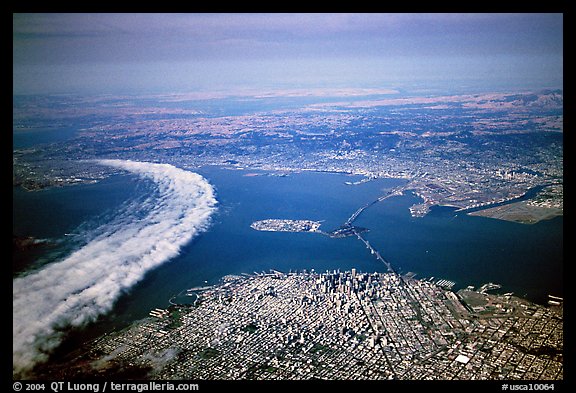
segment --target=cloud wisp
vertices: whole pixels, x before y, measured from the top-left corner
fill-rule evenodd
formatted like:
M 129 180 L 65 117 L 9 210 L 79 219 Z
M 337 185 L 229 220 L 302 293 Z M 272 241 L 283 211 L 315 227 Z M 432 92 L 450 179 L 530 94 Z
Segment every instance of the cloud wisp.
M 118 218 L 101 226 L 90 241 L 64 259 L 28 275 L 13 280 L 13 373 L 15 377 L 25 377 L 35 365 L 48 359 L 50 353 L 62 342 L 67 330 L 95 321 L 97 317 L 110 311 L 119 296 L 143 278 L 146 272 L 177 256 L 183 246 L 208 225 L 217 203 L 212 186 L 200 175 L 177 168 L 171 165 L 119 160 L 100 160 L 99 163 L 125 170 L 154 182 L 157 188 L 155 195 L 145 200 L 129 204 L 124 212 L 119 212 Z

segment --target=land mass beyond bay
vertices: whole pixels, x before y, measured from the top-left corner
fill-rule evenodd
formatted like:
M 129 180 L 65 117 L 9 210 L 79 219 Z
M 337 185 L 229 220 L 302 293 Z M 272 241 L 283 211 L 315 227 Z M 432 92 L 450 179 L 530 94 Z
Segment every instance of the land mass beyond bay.
M 360 89 L 352 89 L 342 96 L 316 92 L 277 92 L 264 98 L 240 92 L 226 95 L 179 94 L 140 97 L 80 96 L 45 97 L 17 96 L 14 101 L 14 141 L 28 133 L 57 134 L 59 128 L 77 130 L 68 140 L 31 146 L 15 144 L 13 155 L 13 184 L 32 190 L 55 186 L 95 182 L 111 172 L 92 164 L 91 159 L 116 158 L 169 163 L 185 169 L 214 165 L 237 169 L 246 168 L 285 174 L 297 171 L 323 171 L 362 175 L 364 179 L 346 183 L 354 186 L 375 178 L 402 178 L 422 201 L 410 207 L 412 215 L 418 217 L 427 214 L 432 206 L 449 206 L 459 209 L 482 209 L 527 196 L 533 190 L 539 190 L 529 198 L 537 203 L 524 206 L 531 218 L 520 217 L 520 222 L 532 222 L 561 214 L 563 210 L 563 94 L 561 90 L 428 96 L 386 91 L 368 95 Z M 487 211 L 485 215 L 501 219 L 500 214 Z

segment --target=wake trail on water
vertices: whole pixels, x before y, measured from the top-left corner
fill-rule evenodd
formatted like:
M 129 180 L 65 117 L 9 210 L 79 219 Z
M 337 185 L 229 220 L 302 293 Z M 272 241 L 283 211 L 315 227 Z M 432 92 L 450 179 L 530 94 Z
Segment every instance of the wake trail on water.
M 92 231 L 90 241 L 60 261 L 52 263 L 39 270 L 13 280 L 13 377 L 26 377 L 36 364 L 46 361 L 53 350 L 60 345 L 69 329 L 84 326 L 111 310 L 119 297 L 143 278 L 146 272 L 177 256 L 182 248 L 198 233 L 206 229 L 217 204 L 213 187 L 200 175 L 170 165 L 122 160 L 99 160 L 98 163 L 133 173 L 145 179 L 152 180 L 156 188 L 153 196 L 128 204 L 115 218 Z

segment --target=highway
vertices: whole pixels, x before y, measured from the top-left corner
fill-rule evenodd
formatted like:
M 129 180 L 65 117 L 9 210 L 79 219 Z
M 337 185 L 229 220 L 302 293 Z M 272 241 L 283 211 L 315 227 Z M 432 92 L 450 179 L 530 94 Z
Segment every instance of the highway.
M 369 207 L 379 202 L 381 202 L 393 196 L 401 195 L 405 188 L 405 186 L 401 186 L 391 190 L 390 192 L 384 195 L 379 197 L 378 199 L 368 203 L 361 207 L 352 214 L 345 223 L 342 228 L 346 227 L 363 242 L 373 255 L 386 266 L 389 272 L 396 274 L 392 267 L 390 263 L 383 258 L 378 251 L 373 248 L 366 239 L 365 240 L 352 224 L 363 211 Z
M 352 224 L 363 211 L 369 207 L 390 197 L 395 196 L 401 195 L 405 188 L 405 186 L 401 186 L 391 190 L 389 193 L 378 198 L 378 199 L 368 203 L 361 207 L 350 216 L 344 225 L 347 226 L 351 226 Z
M 360 240 L 364 243 L 371 252 L 371 254 L 375 255 L 378 260 L 385 264 L 389 272 L 393 273 L 397 274 L 396 273 L 391 266 L 391 264 L 383 258 L 382 257 L 379 252 L 372 247 L 367 240 L 362 237 L 360 233 L 356 232 L 356 229 L 351 229 L 358 238 Z

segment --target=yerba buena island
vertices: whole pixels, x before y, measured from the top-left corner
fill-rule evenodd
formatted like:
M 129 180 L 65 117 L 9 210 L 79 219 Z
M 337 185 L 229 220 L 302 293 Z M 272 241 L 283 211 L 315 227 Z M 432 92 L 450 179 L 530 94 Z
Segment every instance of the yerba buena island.
M 30 259 L 16 271 L 19 322 L 31 317 L 30 298 L 39 312 L 52 314 L 49 330 L 26 323 L 18 339 L 16 376 L 77 378 L 112 375 L 129 378 L 256 379 L 563 379 L 562 291 L 550 290 L 552 306 L 520 300 L 528 289 L 510 296 L 481 294 L 471 291 L 448 292 L 429 280 L 417 281 L 392 272 L 404 262 L 387 256 L 403 244 L 375 247 L 396 225 L 377 229 L 362 223 L 380 209 L 409 194 L 420 199 L 405 210 L 413 220 L 425 220 L 434 206 L 449 206 L 456 215 L 485 216 L 525 225 L 538 225 L 563 214 L 562 136 L 562 95 L 559 90 L 534 93 L 424 98 L 382 98 L 346 103 L 301 104 L 296 98 L 290 110 L 253 111 L 240 115 L 182 114 L 173 109 L 173 100 L 190 108 L 203 103 L 191 97 L 156 98 L 152 101 L 96 98 L 60 97 L 46 100 L 35 97 L 17 98 L 15 124 L 40 129 L 57 120 L 61 126 L 80 129 L 63 141 L 14 149 L 14 186 L 41 193 L 56 189 L 94 186 L 127 170 L 157 185 L 158 204 L 131 202 L 117 228 L 114 219 L 95 232 L 70 227 L 60 234 L 61 241 L 31 232 L 15 233 L 15 239 L 30 239 L 13 255 Z M 349 219 L 330 228 L 313 210 L 298 211 L 296 216 L 257 208 L 255 218 L 242 224 L 255 234 L 274 236 L 303 235 L 315 243 L 325 238 L 341 242 L 358 238 L 368 251 L 354 256 L 374 265 L 355 278 L 348 273 L 294 274 L 246 278 L 200 293 L 195 306 L 155 302 L 153 317 L 121 332 L 111 332 L 58 360 L 48 360 L 53 349 L 68 338 L 61 325 L 89 326 L 100 315 L 107 315 L 118 297 L 145 277 L 149 261 L 164 262 L 191 248 L 181 248 L 191 236 L 205 238 L 197 229 L 211 230 L 208 217 L 219 194 L 192 180 L 178 187 L 181 177 L 210 166 L 236 171 L 255 181 L 270 173 L 274 185 L 303 172 L 355 174 L 357 181 L 342 181 L 344 192 L 357 193 L 383 179 L 401 179 L 403 184 L 365 198 L 345 212 Z M 195 257 L 186 269 L 192 281 L 198 268 L 213 263 L 213 256 Z M 84 282 L 77 282 L 76 275 L 62 280 L 57 253 L 76 270 Z M 299 266 L 320 256 L 313 246 L 301 249 Z M 490 264 L 491 255 L 473 263 L 466 249 L 453 264 Z M 39 251 L 53 260 L 43 269 L 34 269 Z M 128 123 L 109 109 L 120 105 L 133 119 Z M 214 240 L 214 248 L 238 247 L 226 237 Z M 276 266 L 272 254 L 266 260 L 271 268 L 288 273 L 293 265 Z M 217 211 L 232 215 L 236 206 L 221 201 Z M 524 258 L 509 261 L 515 272 L 523 270 Z M 233 271 L 219 270 L 219 275 L 249 273 L 237 265 Z M 254 243 L 255 251 L 267 248 L 264 236 Z M 544 249 L 538 263 L 544 268 L 549 264 Z M 70 307 L 58 308 L 54 292 Z M 219 101 L 228 106 L 240 101 L 233 97 Z M 329 208 L 334 199 L 317 200 Z M 300 203 L 296 192 L 287 204 Z M 325 194 L 320 197 L 341 199 L 343 195 Z M 268 190 L 255 187 L 255 198 Z M 78 243 L 83 233 L 88 234 L 87 243 Z M 182 282 L 171 293 L 180 292 L 186 284 Z M 119 273 L 105 275 L 112 265 Z M 466 278 L 461 278 L 458 287 L 466 288 Z M 505 254 L 512 243 L 495 252 Z M 169 287 L 174 285 L 169 275 L 164 279 Z M 443 263 L 438 257 L 428 268 Z M 499 283 L 498 275 L 485 280 Z M 282 203 L 282 192 L 273 194 Z
M 563 232 L 564 211 L 563 110 L 563 13 L 449 13 L 142 14 L 58 13 L 13 14 L 12 205 L 12 387 L 42 386 L 43 381 L 97 380 L 102 382 L 132 380 L 192 381 L 201 390 L 221 383 L 271 385 L 263 380 L 308 381 L 370 381 L 390 386 L 396 381 L 489 381 L 503 390 L 561 388 L 571 374 L 565 362 L 565 306 Z
M 276 270 L 260 274 L 226 275 L 218 285 L 188 288 L 184 295 L 193 298 L 193 302 L 177 303 L 179 294 L 170 299 L 170 307 L 151 309 L 148 318 L 136 322 L 128 328 L 99 338 L 80 351 L 75 351 L 67 363 L 46 369 L 50 376 L 66 379 L 117 375 L 127 378 L 145 377 L 154 379 L 289 380 L 298 379 L 381 380 L 480 379 L 563 380 L 563 299 L 550 295 L 547 306 L 537 305 L 510 293 L 499 295 L 487 293 L 501 286 L 488 282 L 476 290 L 472 285 L 455 293 L 450 290 L 455 283 L 444 279 L 416 280 L 414 272 L 400 275 L 361 234 L 367 229 L 352 226 L 359 215 L 372 205 L 398 193 L 396 189 L 355 211 L 339 229 L 328 232 L 319 231 L 320 222 L 307 220 L 269 219 L 252 223 L 251 228 L 259 231 L 320 233 L 332 237 L 356 236 L 375 258 L 386 266 L 387 273 L 348 271 L 284 273 Z

